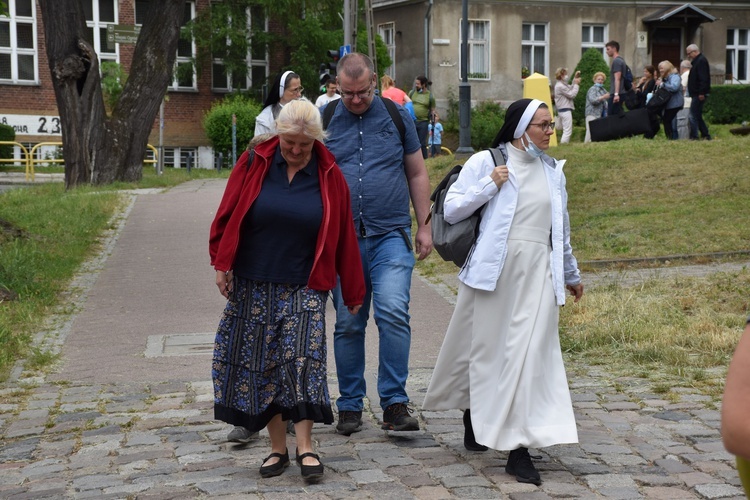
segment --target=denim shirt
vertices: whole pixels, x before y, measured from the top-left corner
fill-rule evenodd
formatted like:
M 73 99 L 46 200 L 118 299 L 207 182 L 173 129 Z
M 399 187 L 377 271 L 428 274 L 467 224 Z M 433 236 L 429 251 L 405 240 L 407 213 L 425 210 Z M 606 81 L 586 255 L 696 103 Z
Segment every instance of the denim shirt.
M 405 109 L 399 106 L 399 111 L 405 126 L 405 144 L 401 144 L 400 134 L 388 111 L 380 98 L 374 97 L 369 109 L 360 115 L 353 114 L 343 105 L 338 105 L 327 129 L 326 147 L 334 154 L 337 163 L 345 177 L 350 189 L 353 216 L 357 234 L 371 236 L 381 235 L 400 228 L 411 227 L 409 192 L 404 165 L 404 155 L 413 153 L 421 148 L 413 120 Z

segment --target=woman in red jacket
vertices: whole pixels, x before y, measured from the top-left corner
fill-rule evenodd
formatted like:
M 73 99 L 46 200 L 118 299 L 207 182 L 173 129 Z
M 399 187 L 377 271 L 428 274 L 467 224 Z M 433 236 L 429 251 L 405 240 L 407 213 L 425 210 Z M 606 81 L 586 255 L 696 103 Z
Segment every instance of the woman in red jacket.
M 327 383 L 325 305 L 329 291 L 334 288 L 339 277 L 345 302 L 352 314 L 356 314 L 364 300 L 365 288 L 360 254 L 354 228 L 347 184 L 332 155 L 321 142 L 324 136 L 319 110 L 311 102 L 298 100 L 285 105 L 276 122 L 278 136 L 257 145 L 252 154 L 245 152 L 234 167 L 211 229 L 209 250 L 219 292 L 229 300 L 217 331 L 212 369 L 216 418 L 252 432 L 268 427 L 272 451 L 260 468 L 262 478 L 280 475 L 289 464 L 289 455 L 286 445 L 286 420 L 294 421 L 297 444 L 296 459 L 306 480 L 313 481 L 322 478 L 323 466 L 312 448 L 311 431 L 314 422 L 334 423 Z

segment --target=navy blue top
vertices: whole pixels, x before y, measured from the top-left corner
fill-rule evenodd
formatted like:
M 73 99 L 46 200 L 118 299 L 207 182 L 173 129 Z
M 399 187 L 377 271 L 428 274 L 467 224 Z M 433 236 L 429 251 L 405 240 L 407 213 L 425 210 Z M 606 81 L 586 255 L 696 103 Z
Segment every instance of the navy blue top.
M 287 176 L 287 165 L 278 147 L 257 199 L 244 218 L 241 226 L 239 246 L 234 267 L 234 274 L 249 279 L 268 282 L 291 284 L 307 284 L 313 264 L 318 234 L 322 220 L 323 208 L 318 173 L 318 161 L 314 151 L 309 164 L 297 172 L 290 183 Z
M 404 166 L 404 156 L 421 149 L 414 122 L 407 110 L 399 106 L 399 111 L 405 126 L 405 138 L 402 146 L 400 134 L 381 98 L 374 98 L 369 109 L 359 116 L 351 112 L 342 104 L 338 105 L 327 129 L 328 135 L 325 144 L 333 154 L 349 186 L 352 202 L 352 211 L 357 234 L 365 232 L 369 236 L 381 235 L 400 228 L 410 227 L 409 193 Z

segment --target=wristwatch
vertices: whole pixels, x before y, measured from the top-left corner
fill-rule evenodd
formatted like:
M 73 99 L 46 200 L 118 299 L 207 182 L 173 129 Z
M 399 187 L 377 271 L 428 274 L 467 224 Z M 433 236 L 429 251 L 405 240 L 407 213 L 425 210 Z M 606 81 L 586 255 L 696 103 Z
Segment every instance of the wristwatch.
M 619 93 L 615 93 L 614 96 L 619 96 Z

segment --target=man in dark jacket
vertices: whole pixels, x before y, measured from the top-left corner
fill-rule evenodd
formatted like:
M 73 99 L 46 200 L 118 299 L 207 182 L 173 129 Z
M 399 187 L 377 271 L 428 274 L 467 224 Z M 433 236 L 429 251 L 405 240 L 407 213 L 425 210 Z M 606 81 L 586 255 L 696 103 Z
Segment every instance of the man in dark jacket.
M 700 51 L 697 45 L 693 44 L 686 47 L 687 56 L 691 59 L 692 67 L 689 74 L 687 88 L 691 100 L 689 117 L 690 129 L 690 140 L 697 140 L 699 131 L 703 139 L 710 140 L 711 138 L 708 128 L 703 118 L 703 107 L 710 92 L 710 71 L 709 64 L 706 58 Z

